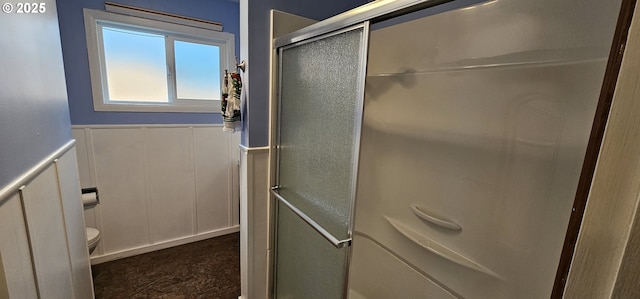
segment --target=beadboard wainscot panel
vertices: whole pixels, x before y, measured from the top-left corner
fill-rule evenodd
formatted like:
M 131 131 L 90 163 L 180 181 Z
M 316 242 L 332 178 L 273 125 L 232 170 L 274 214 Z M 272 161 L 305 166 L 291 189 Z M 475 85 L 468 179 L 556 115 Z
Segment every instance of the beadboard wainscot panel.
M 78 170 L 80 177 L 80 182 L 81 186 L 86 187 L 92 186 L 94 180 L 91 175 L 89 151 L 88 146 L 90 146 L 90 142 L 85 132 L 86 130 L 72 130 L 72 136 L 76 141 L 76 146 L 78 166 Z
M 241 146 L 240 176 L 241 180 L 241 209 L 240 213 L 241 229 L 240 247 L 241 269 L 241 298 L 269 298 L 269 285 L 268 280 L 270 247 L 269 226 L 270 200 L 268 176 L 269 172 L 269 147 L 249 148 Z
M 83 218 L 83 207 L 81 197 L 81 190 L 78 171 L 76 149 L 72 148 L 58 159 L 54 161 L 62 201 L 62 205 L 64 216 L 64 223 L 66 229 L 75 298 L 93 298 L 94 296 L 86 234 L 85 225 Z
M 81 188 L 96 187 L 95 178 L 95 166 L 92 147 L 92 138 L 90 128 L 84 129 L 76 129 L 72 130 L 72 136 L 76 141 L 77 161 L 80 179 L 80 184 Z M 98 218 L 99 214 L 100 205 L 87 207 L 84 208 L 84 218 L 86 227 L 96 228 L 100 227 Z M 97 256 L 102 255 L 104 251 L 103 246 L 103 242 L 99 242 L 98 245 L 91 256 Z
M 0 188 L 0 217 L 3 221 L 0 232 L 0 298 L 93 298 L 93 288 L 89 263 L 88 250 L 82 215 L 82 208 L 75 149 L 73 140 L 69 140 L 66 144 L 45 158 L 4 187 Z
M 192 153 L 191 148 L 193 144 L 192 136 L 189 128 L 151 128 L 142 128 L 145 133 L 145 152 L 144 157 L 146 166 L 147 184 L 146 188 L 149 210 L 152 243 L 160 242 L 194 234 L 193 228 L 195 183 Z
M 2 253 L 0 250 L 0 298 L 9 298 L 9 292 L 7 284 L 7 280 L 5 276 L 4 270 L 4 266 L 2 262 Z
M 104 236 L 90 260 L 95 264 L 239 231 L 239 203 L 238 154 L 239 133 L 232 134 L 222 133 L 222 125 L 92 125 L 88 126 L 73 126 L 72 133 L 79 143 L 85 143 L 83 147 L 78 146 L 78 161 L 83 188 L 97 186 L 101 203 L 92 208 L 85 209 L 85 225 L 99 229 Z M 133 239 L 125 227 L 129 227 L 138 237 Z M 122 198 L 111 198 L 117 195 Z
M 194 151 L 195 171 L 197 194 L 196 192 L 197 220 L 196 226 L 198 233 L 204 232 L 231 226 L 230 219 L 230 212 L 232 196 L 231 191 L 230 161 L 224 161 L 219 157 L 230 157 L 229 147 L 227 142 L 219 142 L 231 137 L 219 128 L 194 128 Z
M 102 235 L 101 242 L 105 253 L 121 251 L 150 244 L 150 238 L 148 210 L 144 152 L 144 140 L 141 130 L 130 128 L 120 129 L 97 129 L 91 130 L 93 142 L 93 153 L 95 161 L 96 179 L 100 201 L 100 208 L 99 212 L 102 222 L 97 228 Z
M 240 156 L 241 152 L 240 148 L 241 138 L 241 133 L 237 133 L 230 135 L 229 152 L 230 150 L 231 159 L 230 163 L 232 181 L 230 182 L 232 191 L 231 195 L 232 197 L 231 204 L 232 202 L 231 213 L 232 211 L 231 220 L 231 226 L 240 226 Z
M 40 295 L 49 298 L 74 298 L 71 264 L 70 259 L 57 175 L 54 165 L 50 165 L 39 175 L 20 189 L 32 252 L 32 258 L 36 275 L 36 281 Z
M 7 199 L 0 202 L 0 219 L 3 219 L 3 225 L 0 225 L 0 250 L 6 285 L 9 296 L 9 298 L 37 298 L 36 287 L 30 253 L 29 243 L 23 215 L 23 210 L 18 192 Z M 4 298 L 1 292 L 0 298 Z

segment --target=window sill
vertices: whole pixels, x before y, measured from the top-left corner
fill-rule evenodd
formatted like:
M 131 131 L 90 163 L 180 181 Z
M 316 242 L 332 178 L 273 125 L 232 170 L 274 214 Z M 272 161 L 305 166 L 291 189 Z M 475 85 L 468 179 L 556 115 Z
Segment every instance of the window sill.
M 170 112 L 193 113 L 221 113 L 220 102 L 219 100 L 215 101 L 212 101 L 211 105 L 168 105 L 146 104 L 110 104 L 94 103 L 94 111 L 128 112 Z

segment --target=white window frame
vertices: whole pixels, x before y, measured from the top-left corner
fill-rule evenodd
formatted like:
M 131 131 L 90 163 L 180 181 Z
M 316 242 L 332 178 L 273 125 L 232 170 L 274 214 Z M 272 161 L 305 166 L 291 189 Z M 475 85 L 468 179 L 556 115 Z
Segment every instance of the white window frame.
M 222 89 L 224 74 L 224 69 L 235 69 L 235 42 L 233 34 L 153 20 L 89 9 L 84 9 L 84 16 L 93 100 L 94 111 L 148 112 L 181 112 L 220 113 L 220 100 L 200 100 L 178 99 L 175 88 L 176 84 L 173 40 L 193 42 L 218 46 L 220 51 L 220 88 Z M 101 29 L 103 24 L 131 30 L 138 30 L 151 33 L 165 35 L 167 62 L 169 103 L 109 101 L 106 72 L 104 65 L 104 49 Z

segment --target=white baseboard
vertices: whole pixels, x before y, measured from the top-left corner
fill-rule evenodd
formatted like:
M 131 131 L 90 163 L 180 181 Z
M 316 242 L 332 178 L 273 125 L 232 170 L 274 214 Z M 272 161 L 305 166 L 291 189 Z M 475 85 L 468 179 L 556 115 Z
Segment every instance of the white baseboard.
M 197 235 L 172 240 L 150 245 L 121 251 L 107 254 L 91 258 L 91 264 L 94 265 L 115 260 L 133 256 L 150 252 L 199 241 L 215 237 L 238 232 L 240 227 L 238 225 L 232 227 L 208 232 Z

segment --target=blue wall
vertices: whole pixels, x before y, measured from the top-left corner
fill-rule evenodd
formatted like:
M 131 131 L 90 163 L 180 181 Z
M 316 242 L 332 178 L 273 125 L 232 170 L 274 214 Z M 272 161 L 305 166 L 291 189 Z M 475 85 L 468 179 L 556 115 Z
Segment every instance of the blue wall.
M 241 45 L 248 48 L 248 57 L 241 57 L 249 63 L 249 93 L 248 110 L 245 114 L 242 144 L 251 147 L 268 146 L 269 102 L 269 63 L 270 51 L 269 46 L 270 10 L 274 9 L 317 20 L 322 20 L 369 2 L 365 0 L 295 1 L 287 0 L 263 0 L 257 1 L 243 0 L 242 5 L 248 5 L 248 35 L 249 45 Z
M 0 42 L 0 189 L 24 173 L 72 139 L 71 135 L 63 66 L 54 0 L 45 0 L 46 13 L 37 15 L 3 14 L 0 18 L 0 27 L 3 31 Z
M 75 125 L 90 124 L 196 124 L 223 123 L 219 113 L 202 113 L 112 112 L 94 112 L 93 105 L 85 31 L 84 27 L 83 8 L 104 10 L 104 0 L 85 0 L 79 1 L 57 0 L 60 32 L 63 53 L 71 122 Z M 239 56 L 239 4 L 226 0 L 184 0 L 180 1 L 172 0 L 111 0 L 113 2 L 202 19 L 223 23 L 223 30 L 235 35 L 236 47 L 236 55 Z

